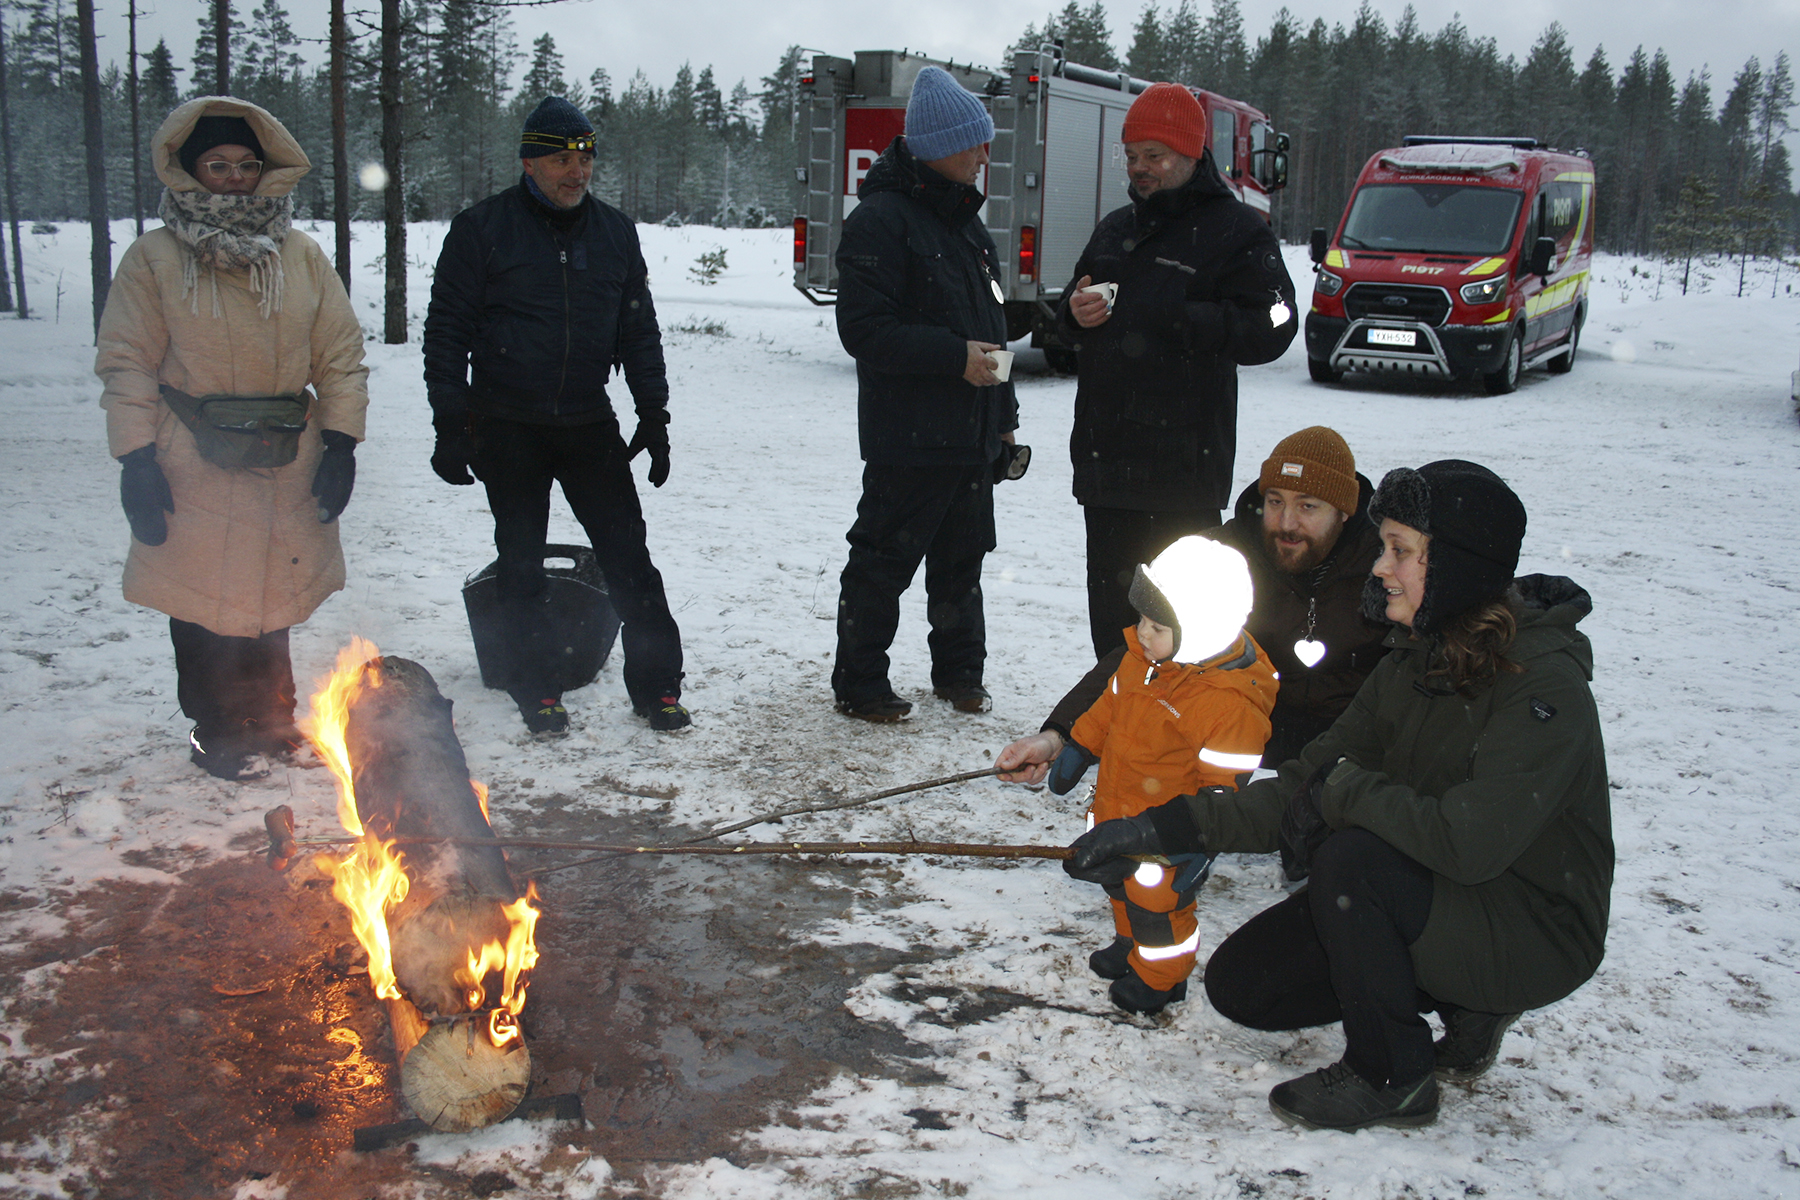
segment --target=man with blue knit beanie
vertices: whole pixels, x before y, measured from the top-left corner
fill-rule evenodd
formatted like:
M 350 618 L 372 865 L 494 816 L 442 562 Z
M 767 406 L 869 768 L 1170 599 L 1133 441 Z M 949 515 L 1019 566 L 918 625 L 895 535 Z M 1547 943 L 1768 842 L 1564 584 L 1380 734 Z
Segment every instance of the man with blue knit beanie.
M 650 483 L 660 488 L 669 476 L 668 387 L 658 327 L 635 226 L 624 214 L 588 194 L 595 151 L 594 127 L 580 109 L 562 97 L 548 97 L 528 116 L 520 140 L 520 183 L 463 211 L 451 223 L 438 260 L 424 332 L 425 375 L 438 438 L 430 466 L 447 484 L 483 482 L 495 523 L 498 587 L 507 627 L 512 673 L 507 685 L 529 732 L 557 736 L 569 727 L 558 669 L 568 652 L 550 638 L 544 609 L 546 540 L 551 486 L 556 482 L 587 534 L 620 620 L 624 683 L 634 710 L 656 731 L 673 732 L 692 725 L 680 698 L 683 660 L 679 632 L 646 545 L 646 528 L 629 461 L 648 450 Z M 638 420 L 627 445 L 605 385 L 615 366 L 622 366 Z
M 842 344 L 856 361 L 863 488 L 841 582 L 833 688 L 839 713 L 880 724 L 901 721 L 913 708 L 890 685 L 888 652 L 898 625 L 899 599 L 924 561 L 933 693 L 961 713 L 981 713 L 992 705 L 984 684 L 985 634 L 981 587 L 982 558 L 996 545 L 992 494 L 996 465 L 1013 441 L 1018 411 L 1011 383 L 999 381 L 989 351 L 1003 349 L 1007 336 L 996 245 L 976 214 L 986 199 L 978 186 L 995 128 L 983 103 L 940 67 L 924 67 L 912 83 L 904 130 L 873 164 L 858 191 L 858 205 L 845 220 L 838 252 L 837 326 Z

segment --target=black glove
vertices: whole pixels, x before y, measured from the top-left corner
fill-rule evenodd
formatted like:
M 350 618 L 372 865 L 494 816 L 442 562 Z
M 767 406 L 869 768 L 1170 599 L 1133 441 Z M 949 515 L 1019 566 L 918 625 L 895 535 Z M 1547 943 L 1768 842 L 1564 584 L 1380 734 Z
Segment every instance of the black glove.
M 1134 817 L 1102 821 L 1071 844 L 1072 855 L 1063 861 L 1063 870 L 1073 878 L 1106 886 L 1118 886 L 1136 870 L 1139 864 L 1127 855 L 1164 855 L 1164 848 L 1147 812 Z
M 1029 466 L 1031 459 L 1031 447 L 1027 445 L 1003 443 L 999 455 L 992 464 L 992 477 L 995 484 L 1010 480 L 1017 480 L 1023 477 Z
M 668 479 L 670 468 L 670 444 L 667 426 L 669 418 L 667 410 L 652 410 L 639 413 L 639 422 L 627 449 L 628 462 L 647 449 L 652 457 L 648 480 L 655 487 L 660 488 Z
M 156 450 L 153 442 L 119 457 L 123 469 L 120 484 L 121 501 L 134 538 L 147 546 L 159 546 L 167 540 L 167 524 L 164 512 L 173 513 L 174 508 L 171 490 L 164 473 L 156 461 Z
M 354 456 L 356 441 L 351 435 L 335 430 L 323 430 L 321 435 L 325 448 L 314 477 L 311 493 L 319 500 L 319 519 L 322 524 L 334 522 L 347 505 L 352 493 L 356 469 Z
M 1326 778 L 1342 759 L 1336 759 L 1321 766 L 1291 798 L 1280 823 L 1278 835 L 1280 854 L 1284 874 L 1289 881 L 1297 882 L 1309 876 L 1311 859 L 1319 847 L 1333 831 L 1322 816 L 1322 794 Z
M 432 447 L 432 470 L 437 471 L 437 478 L 461 488 L 466 484 L 473 484 L 475 477 L 468 472 L 468 467 L 475 459 L 475 441 L 468 431 L 468 417 L 458 414 L 455 416 L 440 416 L 431 423 L 437 431 L 437 446 Z
M 1065 795 L 1077 785 L 1090 767 L 1099 759 L 1081 745 L 1068 740 L 1051 765 L 1047 780 L 1050 790 L 1057 795 Z

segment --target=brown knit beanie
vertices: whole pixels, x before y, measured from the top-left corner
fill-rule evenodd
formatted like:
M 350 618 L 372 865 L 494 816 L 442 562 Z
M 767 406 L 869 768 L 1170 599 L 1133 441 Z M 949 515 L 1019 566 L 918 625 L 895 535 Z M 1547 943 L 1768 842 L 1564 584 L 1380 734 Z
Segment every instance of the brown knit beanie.
M 1328 427 L 1312 426 L 1292 434 L 1279 442 L 1262 466 L 1259 482 L 1260 489 L 1280 488 L 1314 496 L 1347 514 L 1354 514 L 1357 510 L 1360 491 L 1353 454 L 1340 434 Z
M 1186 87 L 1172 83 L 1156 83 L 1138 96 L 1128 110 L 1121 133 L 1121 141 L 1126 143 L 1152 140 L 1161 142 L 1177 153 L 1190 158 L 1199 159 L 1207 147 L 1205 114 L 1198 101 Z

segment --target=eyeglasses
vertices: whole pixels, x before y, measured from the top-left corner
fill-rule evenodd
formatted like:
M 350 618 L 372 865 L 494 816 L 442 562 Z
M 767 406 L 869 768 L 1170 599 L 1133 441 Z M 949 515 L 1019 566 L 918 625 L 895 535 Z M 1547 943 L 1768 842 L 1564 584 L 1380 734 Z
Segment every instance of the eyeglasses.
M 213 160 L 198 164 L 200 168 L 207 172 L 212 178 L 221 180 L 239 175 L 247 179 L 259 178 L 265 164 L 257 160 L 249 160 L 238 163 L 232 163 L 221 160 Z

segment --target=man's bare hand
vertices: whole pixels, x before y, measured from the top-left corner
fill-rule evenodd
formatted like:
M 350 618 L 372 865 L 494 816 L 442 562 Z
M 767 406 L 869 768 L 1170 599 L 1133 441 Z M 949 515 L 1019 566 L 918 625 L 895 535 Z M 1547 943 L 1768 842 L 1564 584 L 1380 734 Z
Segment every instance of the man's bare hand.
M 1082 328 L 1094 328 L 1104 323 L 1111 317 L 1105 297 L 1099 293 L 1091 293 L 1078 290 L 1092 285 L 1091 276 L 1085 275 L 1074 285 L 1076 289 L 1069 301 L 1071 318 Z
M 997 778 L 1006 782 L 1018 782 L 1030 785 L 1041 784 L 1047 777 L 1050 765 L 1064 747 L 1064 738 L 1054 730 L 1047 730 L 1038 734 L 1018 739 L 1007 746 L 998 754 L 994 765 L 1002 770 Z
M 972 340 L 966 342 L 968 349 L 968 360 L 962 377 L 967 382 L 977 387 L 995 385 L 1002 381 L 993 373 L 999 363 L 988 356 L 988 351 L 1004 349 L 1001 345 Z

